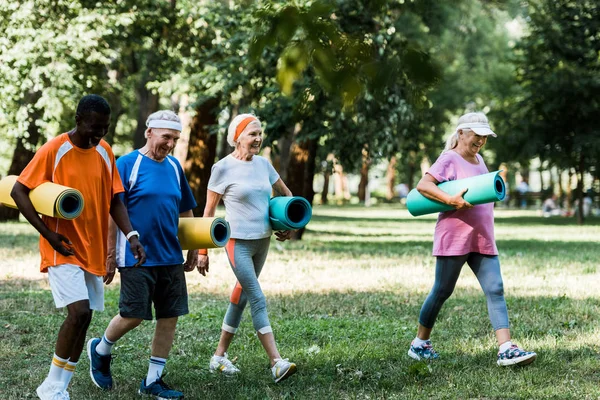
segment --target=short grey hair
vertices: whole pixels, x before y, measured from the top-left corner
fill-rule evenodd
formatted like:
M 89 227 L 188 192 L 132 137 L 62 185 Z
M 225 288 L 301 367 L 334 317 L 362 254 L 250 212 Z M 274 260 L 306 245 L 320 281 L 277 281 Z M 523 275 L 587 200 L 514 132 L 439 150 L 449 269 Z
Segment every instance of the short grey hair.
M 487 118 L 485 114 L 481 112 L 473 112 L 462 115 L 459 119 L 457 125 L 468 123 L 489 123 Z M 443 149 L 442 154 L 447 152 L 453 149 L 458 145 L 459 131 L 457 128 L 451 136 L 447 139 L 444 150 Z M 471 130 L 466 128 L 461 131 L 469 131 Z
M 251 114 L 239 114 L 232 120 L 228 128 L 227 141 L 231 147 L 235 147 L 236 143 L 234 139 L 237 127 L 245 118 L 251 117 L 255 119 L 255 120 L 251 122 L 245 127 L 240 136 L 251 126 L 256 126 L 260 129 L 262 129 L 262 125 L 259 119 L 255 115 Z

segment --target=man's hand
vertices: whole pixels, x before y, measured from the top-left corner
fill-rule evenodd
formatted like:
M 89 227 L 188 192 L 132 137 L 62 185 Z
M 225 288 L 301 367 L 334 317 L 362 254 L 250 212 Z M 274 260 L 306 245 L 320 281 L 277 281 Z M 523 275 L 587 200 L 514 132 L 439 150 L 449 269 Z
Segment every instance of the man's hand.
M 58 252 L 64 256 L 69 256 L 74 255 L 74 251 L 72 247 L 71 248 L 72 244 L 69 239 L 62 235 L 58 233 L 54 232 L 49 232 L 46 238 L 54 250 L 58 251 Z M 66 246 L 62 243 L 65 243 L 69 246 Z
M 129 244 L 130 242 L 130 248 L 137 262 L 133 267 L 137 267 L 145 263 L 146 259 L 146 256 L 145 251 L 137 236 L 135 235 L 130 238 Z
M 198 258 L 198 264 L 197 268 L 199 273 L 204 276 L 209 272 L 209 259 L 208 255 L 199 255 Z
M 116 270 L 117 263 L 116 261 L 116 257 L 113 253 L 112 255 L 109 254 L 106 261 L 106 274 L 103 278 L 103 282 L 107 285 L 109 285 L 113 280 Z
M 198 262 L 198 250 L 188 250 L 186 260 L 184 264 L 184 268 L 185 272 L 189 272 L 194 270 L 197 266 Z

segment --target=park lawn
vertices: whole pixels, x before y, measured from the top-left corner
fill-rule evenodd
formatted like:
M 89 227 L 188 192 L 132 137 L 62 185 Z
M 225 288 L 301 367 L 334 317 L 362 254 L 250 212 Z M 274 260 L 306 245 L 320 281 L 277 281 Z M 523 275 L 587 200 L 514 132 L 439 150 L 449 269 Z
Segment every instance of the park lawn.
M 266 357 L 253 330 L 248 312 L 230 349 L 230 357 L 237 357 L 242 373 L 234 379 L 208 373 L 208 361 L 218 341 L 219 330 L 234 279 L 221 250 L 211 250 L 211 271 L 206 279 L 194 272 L 189 274 L 190 314 L 180 319 L 175 343 L 167 367 L 167 382 L 184 392 L 187 399 L 296 398 L 300 399 L 433 398 L 439 399 L 600 398 L 600 274 L 598 270 L 600 219 L 589 219 L 584 227 L 576 225 L 574 219 L 543 219 L 535 211 L 496 211 L 496 230 L 514 342 L 539 354 L 534 364 L 524 368 L 498 368 L 495 363 L 497 348 L 488 318 L 484 297 L 472 273 L 466 266 L 454 294 L 442 309 L 432 339 L 442 359 L 434 363 L 415 362 L 406 355 L 410 340 L 414 338 L 419 309 L 433 282 L 434 260 L 430 255 L 435 216 L 414 218 L 398 206 L 385 205 L 374 207 L 318 207 L 302 242 L 274 242 L 260 281 L 267 296 L 271 320 L 281 353 L 298 364 L 299 373 L 276 386 L 272 381 Z M 35 389 L 47 374 L 57 330 L 64 317 L 64 310 L 55 310 L 47 283 L 37 272 L 37 236 L 28 224 L 0 224 L 0 399 L 35 398 Z M 140 381 L 145 375 L 154 323 L 147 322 L 117 342 L 112 370 L 117 386 L 111 393 L 101 392 L 90 381 L 85 350 L 70 387 L 71 399 L 136 399 Z M 106 311 L 95 314 L 87 338 L 101 335 L 118 308 L 118 282 L 106 288 Z

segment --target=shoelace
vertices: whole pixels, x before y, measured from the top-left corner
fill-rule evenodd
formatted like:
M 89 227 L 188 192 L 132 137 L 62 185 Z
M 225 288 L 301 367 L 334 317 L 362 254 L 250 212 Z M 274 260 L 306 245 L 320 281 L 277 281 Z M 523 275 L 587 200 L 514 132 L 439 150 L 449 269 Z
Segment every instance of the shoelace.
M 108 362 L 103 361 L 100 368 L 97 369 L 104 375 L 109 375 L 110 367 L 112 361 L 115 357 L 115 356 L 111 354 L 102 356 L 98 354 L 101 360 L 108 358 Z
M 231 368 L 235 368 L 232 362 L 226 357 L 228 356 L 225 356 L 221 358 L 220 362 L 226 366 L 226 367 Z
M 165 381 L 164 383 L 163 377 L 167 374 L 165 374 L 159 378 L 158 379 L 155 383 L 159 385 L 163 391 L 169 390 L 173 390 Z

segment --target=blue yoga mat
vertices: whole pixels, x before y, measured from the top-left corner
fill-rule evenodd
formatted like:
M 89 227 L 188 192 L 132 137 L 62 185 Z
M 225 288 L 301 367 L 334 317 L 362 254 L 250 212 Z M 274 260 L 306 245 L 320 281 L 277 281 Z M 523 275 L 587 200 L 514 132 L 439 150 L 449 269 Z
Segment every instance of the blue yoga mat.
M 281 231 L 301 229 L 307 225 L 312 216 L 312 208 L 310 204 L 305 198 L 298 196 L 292 197 L 275 197 L 270 200 L 269 213 L 271 225 L 274 230 Z
M 463 198 L 471 204 L 476 205 L 488 203 L 503 200 L 506 195 L 506 189 L 504 181 L 499 175 L 500 171 L 493 172 L 468 178 L 458 180 L 442 182 L 437 186 L 443 191 L 451 195 L 455 195 L 467 187 L 468 189 Z M 407 196 L 407 207 L 409 211 L 413 216 L 417 216 L 445 211 L 454 210 L 452 206 L 433 200 L 427 198 L 421 194 L 416 189 L 412 189 Z

